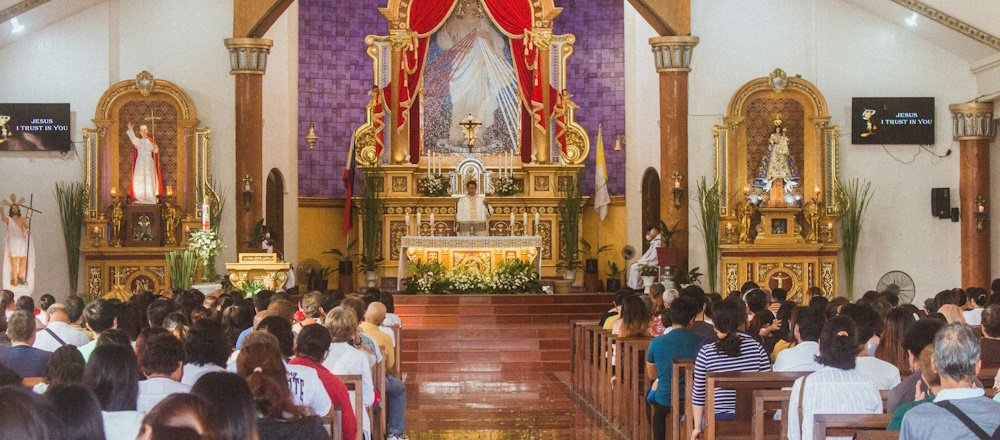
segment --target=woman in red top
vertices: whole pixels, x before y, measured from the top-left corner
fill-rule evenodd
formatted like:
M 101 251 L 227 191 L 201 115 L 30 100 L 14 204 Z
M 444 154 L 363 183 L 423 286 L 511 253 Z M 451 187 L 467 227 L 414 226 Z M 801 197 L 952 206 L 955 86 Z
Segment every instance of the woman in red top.
M 331 335 L 326 328 L 318 324 L 310 324 L 302 328 L 295 343 L 295 357 L 290 360 L 289 364 L 305 366 L 315 369 L 333 404 L 341 404 L 343 410 L 341 427 L 344 439 L 356 439 L 358 426 L 353 407 L 345 384 L 335 375 L 322 365 L 331 344 Z

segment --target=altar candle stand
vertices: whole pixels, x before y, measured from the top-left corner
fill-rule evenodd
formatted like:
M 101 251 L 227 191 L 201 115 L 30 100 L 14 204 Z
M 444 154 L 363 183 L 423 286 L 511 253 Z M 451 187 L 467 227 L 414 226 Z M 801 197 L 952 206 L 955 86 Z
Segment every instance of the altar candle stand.
M 538 235 L 538 229 L 540 221 L 540 215 L 537 211 L 535 214 L 534 221 L 534 229 L 533 231 L 534 235 Z
M 405 227 L 407 231 L 407 234 L 411 234 L 410 221 L 410 214 L 407 212 L 405 215 Z
M 430 230 L 431 236 L 435 236 L 435 225 L 434 214 L 432 213 L 431 212 L 429 221 L 430 223 Z
M 527 226 L 528 216 L 526 212 L 522 214 L 523 233 L 523 235 L 527 236 L 528 234 Z

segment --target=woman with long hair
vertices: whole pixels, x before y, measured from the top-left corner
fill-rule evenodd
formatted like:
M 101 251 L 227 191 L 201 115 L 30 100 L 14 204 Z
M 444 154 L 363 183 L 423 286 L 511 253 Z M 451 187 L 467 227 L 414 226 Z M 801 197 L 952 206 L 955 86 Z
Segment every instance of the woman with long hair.
M 824 366 L 816 371 L 796 380 L 792 388 L 789 404 L 789 412 L 786 416 L 788 427 L 788 440 L 813 439 L 813 414 L 882 414 L 882 401 L 878 387 L 868 376 L 856 370 L 856 362 L 860 349 L 865 341 L 858 341 L 858 330 L 853 321 L 846 317 L 838 316 L 827 321 L 820 336 L 820 352 L 816 360 Z
M 293 438 L 304 440 L 321 440 L 329 437 L 325 429 L 321 418 L 312 414 L 309 408 L 294 405 L 288 386 L 287 373 L 278 344 L 264 343 L 251 343 L 242 347 L 236 361 L 238 375 L 246 380 L 253 396 L 259 416 L 257 422 L 259 439 L 264 440 Z
M 44 381 L 34 386 L 33 390 L 40 394 L 44 394 L 47 388 L 56 384 L 74 384 L 82 382 L 85 366 L 85 362 L 82 355 L 76 347 L 71 345 L 64 345 L 53 352 L 50 356 L 43 375 Z
M 642 336 L 654 336 L 651 326 L 651 317 L 644 302 L 638 295 L 631 295 L 624 298 L 622 306 L 621 318 L 613 324 L 612 334 L 617 335 L 624 338 Z
M 200 377 L 191 389 L 191 394 L 201 397 L 218 409 L 219 414 L 219 440 L 258 440 L 257 429 L 257 412 L 251 391 L 245 380 L 234 374 L 225 372 L 209 372 Z
M 967 324 L 961 310 L 958 306 L 948 303 L 950 304 L 945 304 L 938 308 L 937 312 L 944 316 L 948 324 L 958 323 L 963 324 Z
M 108 440 L 134 440 L 139 432 L 142 422 L 143 413 L 136 411 L 139 385 L 142 376 L 135 355 L 131 347 L 115 344 L 97 345 L 84 370 L 84 382 L 94 393 L 100 403 L 104 425 L 104 430 Z
M 168 396 L 151 409 L 142 422 L 142 429 L 136 440 L 149 440 L 162 438 L 177 439 L 217 439 L 219 435 L 219 421 L 217 411 L 212 404 L 198 396 L 186 393 L 175 393 Z
M 739 299 L 728 299 L 713 305 L 712 313 L 714 326 L 719 340 L 702 346 L 695 359 L 693 394 L 692 398 L 694 427 L 691 439 L 697 439 L 701 432 L 704 417 L 706 378 L 708 372 L 759 372 L 771 370 L 770 360 L 762 345 L 741 330 L 745 328 L 747 316 L 745 304 Z M 715 414 L 709 415 L 719 420 L 733 420 L 735 415 L 735 391 L 731 389 L 717 389 L 715 395 Z
M 874 357 L 890 363 L 894 365 L 901 371 L 909 371 L 910 367 L 909 358 L 906 351 L 902 345 L 905 333 L 916 320 L 911 312 L 903 308 L 895 308 L 888 313 L 884 322 L 883 330 L 880 338 L 880 342 L 875 351 Z
M 52 383 L 45 392 L 45 396 L 52 405 L 56 413 L 64 424 L 64 440 L 105 440 L 105 434 L 100 403 L 91 390 L 79 383 Z

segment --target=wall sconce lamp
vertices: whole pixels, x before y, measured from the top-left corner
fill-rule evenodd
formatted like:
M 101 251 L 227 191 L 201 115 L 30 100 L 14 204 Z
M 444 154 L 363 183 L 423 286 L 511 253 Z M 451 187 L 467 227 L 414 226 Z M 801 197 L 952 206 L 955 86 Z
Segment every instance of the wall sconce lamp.
M 622 151 L 623 149 L 623 145 L 625 144 L 626 140 L 626 135 L 622 134 L 624 135 L 617 135 L 615 139 L 614 150 L 615 151 Z
M 679 182 L 682 180 L 682 175 L 677 171 L 675 171 L 672 176 L 674 182 L 673 193 L 673 198 L 674 202 L 673 204 L 675 209 L 680 209 L 682 204 L 683 196 L 684 191 Z
M 305 139 L 308 145 L 309 150 L 313 150 L 315 145 L 318 141 L 318 137 L 315 132 L 315 128 L 314 123 L 310 123 L 310 127 L 309 132 L 305 135 Z
M 986 202 L 985 198 L 981 195 L 977 195 L 975 199 L 975 204 L 976 208 L 974 212 L 975 219 L 976 223 L 976 228 L 977 232 L 982 232 L 984 228 L 984 224 L 987 216 L 986 209 Z
M 245 185 L 245 187 L 242 195 L 243 199 L 244 207 L 245 211 L 250 211 L 252 206 L 253 197 L 253 193 L 251 187 L 253 182 L 253 178 L 248 174 L 242 179 Z

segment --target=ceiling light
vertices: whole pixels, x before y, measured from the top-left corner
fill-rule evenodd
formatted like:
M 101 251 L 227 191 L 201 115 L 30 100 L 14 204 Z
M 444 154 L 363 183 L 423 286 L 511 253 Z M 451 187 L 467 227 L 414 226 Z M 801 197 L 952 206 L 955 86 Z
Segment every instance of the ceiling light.
M 917 26 L 917 23 L 918 13 L 914 12 L 910 18 L 904 20 L 905 23 L 910 26 L 913 27 Z
M 11 19 L 11 23 L 13 27 L 11 32 L 14 33 L 18 33 L 24 30 L 25 26 L 19 23 L 17 18 L 16 17 Z

